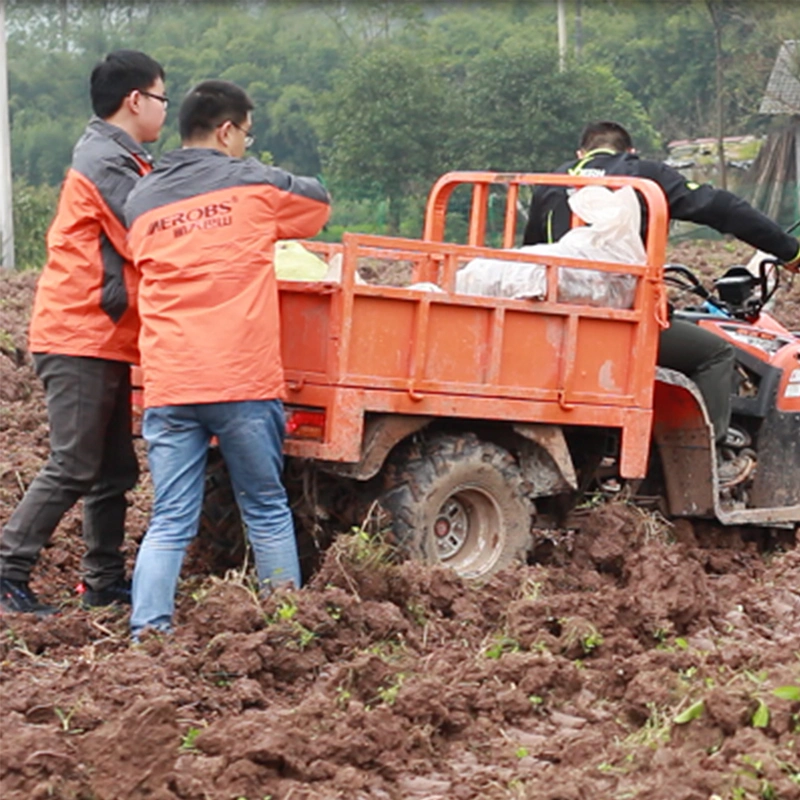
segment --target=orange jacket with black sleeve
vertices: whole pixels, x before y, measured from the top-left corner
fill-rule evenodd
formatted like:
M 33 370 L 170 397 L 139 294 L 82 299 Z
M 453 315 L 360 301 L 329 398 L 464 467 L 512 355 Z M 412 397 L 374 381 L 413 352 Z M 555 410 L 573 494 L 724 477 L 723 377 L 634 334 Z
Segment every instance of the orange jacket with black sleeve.
M 130 135 L 120 128 L 95 117 L 90 122 L 74 149 L 72 162 L 63 184 L 56 215 L 47 233 L 48 260 L 38 282 L 31 321 L 29 347 L 31 352 L 101 358 L 138 364 L 138 316 L 136 308 L 136 276 L 130 263 L 124 214 L 124 205 L 128 195 L 141 177 L 152 169 L 151 157 Z
M 283 396 L 284 384 L 281 358 L 278 293 L 274 265 L 274 241 L 281 239 L 307 238 L 317 234 L 330 216 L 329 196 L 318 180 L 296 176 L 252 159 L 237 159 L 211 148 L 188 148 L 166 153 L 154 171 L 140 181 L 127 200 L 126 216 L 130 229 L 129 240 L 134 263 L 139 275 L 140 348 L 142 359 L 145 407 L 275 399 Z

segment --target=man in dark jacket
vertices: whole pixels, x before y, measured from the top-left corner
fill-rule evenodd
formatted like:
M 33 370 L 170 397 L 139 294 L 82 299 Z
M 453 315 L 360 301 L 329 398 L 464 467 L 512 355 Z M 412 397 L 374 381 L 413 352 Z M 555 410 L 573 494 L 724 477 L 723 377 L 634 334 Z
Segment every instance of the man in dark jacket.
M 748 244 L 781 260 L 787 269 L 797 272 L 800 265 L 800 246 L 795 238 L 787 234 L 772 220 L 732 193 L 689 181 L 678 171 L 661 162 L 638 158 L 628 131 L 615 122 L 603 121 L 589 124 L 582 133 L 576 159 L 562 165 L 554 172 L 580 176 L 614 175 L 646 178 L 655 182 L 664 190 L 670 217 L 706 225 L 724 234 L 729 233 Z M 657 364 L 685 373 L 696 383 L 705 400 L 718 446 L 725 440 L 731 415 L 731 391 L 735 359 L 733 347 L 715 335 L 689 322 L 672 319 L 670 326 L 661 333 Z M 571 211 L 568 204 L 570 188 L 561 186 L 536 186 L 524 235 L 523 245 L 554 242 L 570 229 Z M 753 467 L 748 458 L 742 457 L 720 463 L 719 474 L 721 486 L 732 486 L 744 479 Z M 647 223 L 643 217 L 643 232 Z

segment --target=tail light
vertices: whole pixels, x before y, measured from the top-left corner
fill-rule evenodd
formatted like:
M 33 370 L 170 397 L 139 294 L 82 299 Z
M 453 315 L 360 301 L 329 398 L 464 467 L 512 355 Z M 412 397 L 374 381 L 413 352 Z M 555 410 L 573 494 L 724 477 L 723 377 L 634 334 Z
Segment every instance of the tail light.
M 288 438 L 323 441 L 325 430 L 325 409 L 307 408 L 286 406 L 286 433 Z

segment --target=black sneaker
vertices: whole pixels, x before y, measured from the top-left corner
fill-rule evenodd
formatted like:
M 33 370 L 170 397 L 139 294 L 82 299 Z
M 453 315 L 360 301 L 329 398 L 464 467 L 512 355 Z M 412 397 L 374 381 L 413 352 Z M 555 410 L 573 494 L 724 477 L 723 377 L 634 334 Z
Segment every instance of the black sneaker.
M 108 606 L 113 604 L 124 605 L 131 605 L 131 580 L 119 579 L 115 583 L 98 590 L 93 589 L 82 583 L 81 601 L 81 605 L 86 608 Z
M 27 581 L 17 581 L 5 578 L 0 578 L 0 613 L 32 613 L 39 617 L 44 617 L 56 613 L 58 609 L 41 603 L 28 585 Z

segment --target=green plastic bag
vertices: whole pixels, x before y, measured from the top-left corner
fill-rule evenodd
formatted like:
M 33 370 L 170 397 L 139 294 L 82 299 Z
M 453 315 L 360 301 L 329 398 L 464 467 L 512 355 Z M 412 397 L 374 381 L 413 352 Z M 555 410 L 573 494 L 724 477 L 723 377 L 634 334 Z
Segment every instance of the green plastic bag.
M 299 241 L 288 240 L 275 242 L 275 267 L 277 278 L 281 280 L 312 281 L 319 281 L 323 279 L 328 271 L 328 265 L 317 256 L 309 251 Z

